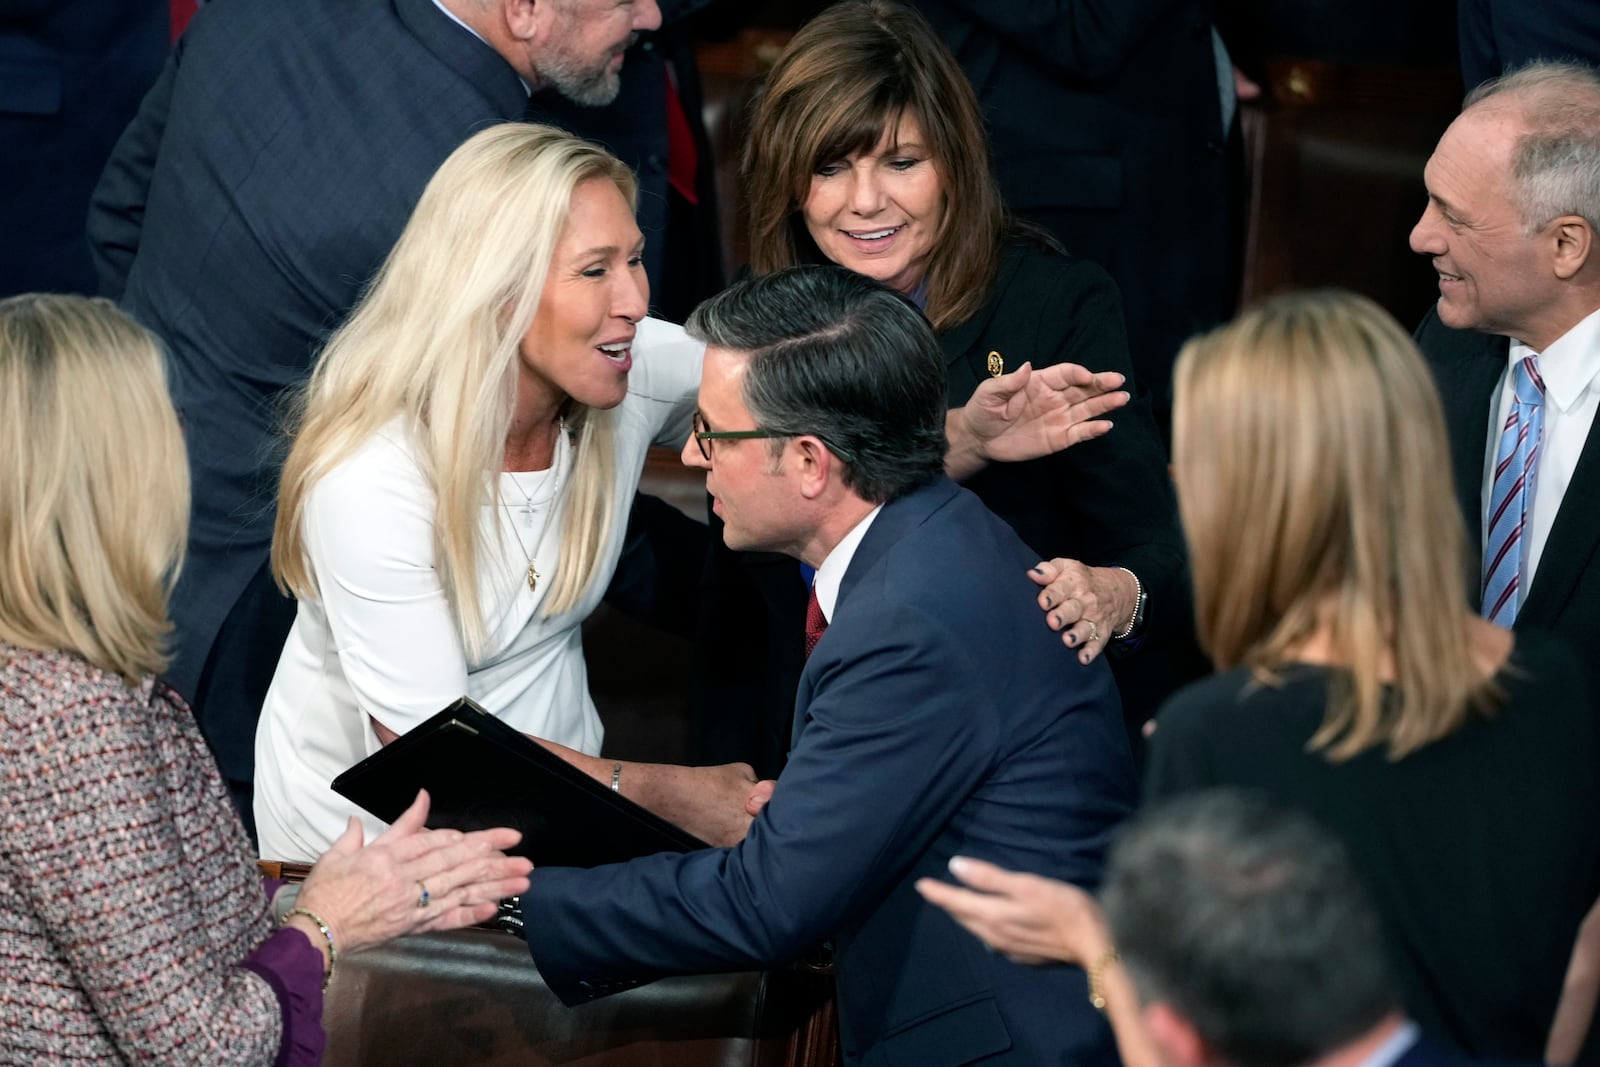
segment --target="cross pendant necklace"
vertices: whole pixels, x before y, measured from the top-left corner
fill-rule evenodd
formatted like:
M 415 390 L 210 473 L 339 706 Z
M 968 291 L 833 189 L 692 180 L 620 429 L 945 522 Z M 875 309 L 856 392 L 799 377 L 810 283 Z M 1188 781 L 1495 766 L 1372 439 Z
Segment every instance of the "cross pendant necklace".
M 526 579 L 530 592 L 537 592 L 539 582 L 542 577 L 536 561 L 557 510 L 562 484 L 564 454 L 562 446 L 567 436 L 564 420 L 558 422 L 556 445 L 551 471 L 551 489 L 547 499 L 549 506 L 544 515 L 542 525 L 532 553 L 528 553 L 522 542 L 520 533 L 516 533 L 517 543 L 527 560 Z M 512 472 L 505 472 L 524 499 L 524 510 L 527 525 L 531 530 L 533 514 L 537 507 Z M 503 494 L 498 493 L 500 503 L 515 527 L 515 517 Z M 571 451 L 569 441 L 567 451 Z

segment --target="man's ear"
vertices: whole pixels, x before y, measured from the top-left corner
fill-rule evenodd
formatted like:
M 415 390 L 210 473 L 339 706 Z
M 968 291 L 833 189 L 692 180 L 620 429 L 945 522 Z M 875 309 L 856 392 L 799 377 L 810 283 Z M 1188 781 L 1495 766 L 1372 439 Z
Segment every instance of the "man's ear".
M 1168 1067 L 1216 1067 L 1209 1049 L 1195 1028 L 1163 1000 L 1145 1005 L 1141 1013 L 1143 1024 L 1152 1042 L 1159 1048 Z
M 547 19 L 554 0 L 496 0 L 503 11 L 508 31 L 517 40 L 526 41 L 537 35 Z
M 1554 243 L 1552 268 L 1559 280 L 1569 280 L 1583 269 L 1593 252 L 1595 233 L 1588 221 L 1577 215 L 1560 216 L 1552 222 L 1551 239 Z
M 791 452 L 800 491 L 807 500 L 814 500 L 820 497 L 832 481 L 837 481 L 839 474 L 838 460 L 819 438 L 812 435 L 801 435 L 790 439 L 788 447 Z

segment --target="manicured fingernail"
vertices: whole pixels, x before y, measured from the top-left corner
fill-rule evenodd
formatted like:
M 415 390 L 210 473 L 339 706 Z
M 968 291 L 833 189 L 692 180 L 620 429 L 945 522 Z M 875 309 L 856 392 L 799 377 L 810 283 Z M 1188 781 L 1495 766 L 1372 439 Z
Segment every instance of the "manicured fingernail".
M 1092 654 L 1086 649 L 1079 657 L 1082 664 L 1087 665 L 1091 663 L 1093 658 Z
M 962 856 L 952 856 L 947 865 L 951 873 L 960 876 L 969 866 L 967 859 Z
M 1054 605 L 1052 598 L 1047 595 L 1042 598 L 1042 606 L 1046 609 L 1052 608 Z
M 1066 644 L 1070 647 L 1075 647 L 1077 643 L 1077 638 L 1075 634 L 1069 632 L 1064 639 Z

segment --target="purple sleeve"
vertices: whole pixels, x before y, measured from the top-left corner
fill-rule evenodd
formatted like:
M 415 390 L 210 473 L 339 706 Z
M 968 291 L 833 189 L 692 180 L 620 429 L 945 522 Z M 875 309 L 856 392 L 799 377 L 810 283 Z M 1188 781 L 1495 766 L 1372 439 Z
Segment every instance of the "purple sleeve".
M 326 1039 L 321 1023 L 323 1004 L 323 966 L 321 953 L 300 930 L 280 928 L 240 964 L 259 976 L 272 988 L 279 1002 L 282 1015 L 282 1041 L 274 1067 L 316 1067 L 321 1063 Z

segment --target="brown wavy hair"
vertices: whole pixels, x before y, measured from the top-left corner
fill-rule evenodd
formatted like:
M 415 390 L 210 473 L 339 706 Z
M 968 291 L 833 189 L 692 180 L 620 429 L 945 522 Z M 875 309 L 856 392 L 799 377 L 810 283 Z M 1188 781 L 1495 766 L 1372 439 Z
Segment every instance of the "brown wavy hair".
M 740 176 L 746 194 L 752 267 L 758 274 L 825 259 L 810 238 L 799 211 L 818 167 L 871 149 L 909 112 L 917 119 L 944 189 L 944 212 L 929 264 L 927 314 L 936 329 L 946 329 L 970 318 L 982 305 L 998 268 L 1001 238 L 1007 227 L 1005 208 L 992 174 L 983 118 L 975 93 L 955 59 L 919 12 L 890 0 L 844 0 L 823 11 L 795 35 L 752 102 Z

